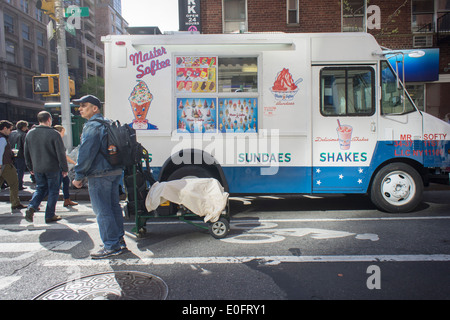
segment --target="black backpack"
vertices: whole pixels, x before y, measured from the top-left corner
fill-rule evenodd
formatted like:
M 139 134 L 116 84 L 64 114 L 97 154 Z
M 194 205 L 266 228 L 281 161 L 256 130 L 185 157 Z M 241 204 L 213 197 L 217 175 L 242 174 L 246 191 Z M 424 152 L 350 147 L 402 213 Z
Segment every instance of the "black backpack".
M 107 130 L 106 140 L 107 138 L 107 151 L 101 150 L 102 153 L 110 164 L 114 167 L 119 167 L 126 168 L 134 165 L 140 162 L 139 156 L 142 146 L 137 142 L 135 129 L 126 124 L 121 125 L 119 121 L 109 121 L 105 120 L 95 119 L 94 120 L 104 125 Z

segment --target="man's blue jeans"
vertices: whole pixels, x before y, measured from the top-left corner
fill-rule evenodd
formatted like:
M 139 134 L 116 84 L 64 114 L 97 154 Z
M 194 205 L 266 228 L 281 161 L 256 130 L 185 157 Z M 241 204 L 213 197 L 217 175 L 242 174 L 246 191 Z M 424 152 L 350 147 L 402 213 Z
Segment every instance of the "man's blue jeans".
M 15 158 L 14 164 L 16 168 L 17 172 L 19 186 L 19 190 L 22 190 L 23 188 L 23 180 L 24 174 L 26 170 L 26 166 L 25 159 L 23 158 Z
M 120 248 L 119 240 L 124 236 L 124 222 L 122 210 L 120 205 L 119 190 L 119 184 L 121 179 L 121 175 L 114 175 L 112 176 L 88 177 L 88 188 L 93 210 L 97 217 L 97 221 L 99 228 L 100 236 L 105 248 L 109 250 L 114 250 Z
M 58 201 L 61 182 L 61 175 L 60 171 L 57 171 L 49 173 L 39 173 L 35 172 L 34 174 L 36 182 L 36 190 L 33 195 L 28 207 L 33 207 L 33 209 L 37 210 L 40 204 L 47 194 L 48 191 L 48 196 L 46 209 L 45 214 L 45 219 L 51 219 L 55 214 L 55 210 L 57 201 Z

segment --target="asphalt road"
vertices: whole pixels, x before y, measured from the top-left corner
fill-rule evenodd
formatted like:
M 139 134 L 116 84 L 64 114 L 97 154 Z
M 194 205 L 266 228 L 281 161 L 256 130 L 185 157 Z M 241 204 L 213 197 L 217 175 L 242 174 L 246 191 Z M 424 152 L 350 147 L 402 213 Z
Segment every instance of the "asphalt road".
M 392 299 L 450 299 L 450 189 L 425 191 L 424 201 L 416 211 L 408 214 L 388 214 L 376 210 L 365 196 L 336 196 L 324 198 L 298 196 L 236 197 L 231 198 L 232 219 L 231 230 L 227 238 L 220 240 L 215 239 L 206 231 L 176 220 L 148 220 L 146 237 L 137 239 L 131 232 L 134 220 L 126 220 L 128 252 L 109 260 L 91 260 L 88 254 L 100 245 L 95 216 L 88 201 L 83 201 L 76 207 L 65 209 L 59 201 L 56 212 L 64 218 L 59 223 L 44 224 L 44 212 L 37 212 L 34 223 L 23 220 L 24 210 L 11 213 L 9 203 L 0 202 L 0 300 L 29 300 L 58 284 L 104 272 L 135 271 L 152 274 L 160 278 L 167 286 L 167 300 L 187 300 L 180 308 L 189 305 L 188 301 L 215 300 L 267 301 L 271 300 Z M 188 309 L 179 309 L 175 312 L 194 312 Z M 225 306 L 216 314 L 226 312 Z

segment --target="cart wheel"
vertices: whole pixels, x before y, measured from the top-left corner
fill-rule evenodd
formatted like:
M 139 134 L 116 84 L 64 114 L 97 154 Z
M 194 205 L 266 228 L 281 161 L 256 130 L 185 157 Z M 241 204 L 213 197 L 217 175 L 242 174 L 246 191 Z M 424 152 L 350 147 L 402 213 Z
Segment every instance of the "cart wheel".
M 228 220 L 224 218 L 221 218 L 217 221 L 209 224 L 209 231 L 212 236 L 217 239 L 221 239 L 226 237 L 228 234 L 230 230 L 230 225 Z

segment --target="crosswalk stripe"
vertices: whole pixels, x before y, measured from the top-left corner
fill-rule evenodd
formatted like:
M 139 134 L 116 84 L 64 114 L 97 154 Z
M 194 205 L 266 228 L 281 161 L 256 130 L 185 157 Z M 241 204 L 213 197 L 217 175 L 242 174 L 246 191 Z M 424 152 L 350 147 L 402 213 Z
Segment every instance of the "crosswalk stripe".
M 17 253 L 24 252 L 37 251 L 43 249 L 58 251 L 67 251 L 78 245 L 82 241 L 51 241 L 47 242 L 37 242 L 29 243 L 25 242 L 5 243 L 0 243 L 0 252 L 5 253 L 11 253 L 13 252 Z
M 433 255 L 352 255 L 346 256 L 342 255 L 334 256 L 233 256 L 211 257 L 179 257 L 132 259 L 115 259 L 93 260 L 88 259 L 72 260 L 46 260 L 41 262 L 43 266 L 50 267 L 56 267 L 83 266 L 87 267 L 96 266 L 121 265 L 162 265 L 185 264 L 237 264 L 246 263 L 254 260 L 258 261 L 263 265 L 275 265 L 286 262 L 295 263 L 353 262 L 446 262 L 450 261 L 450 255 L 439 254 Z

